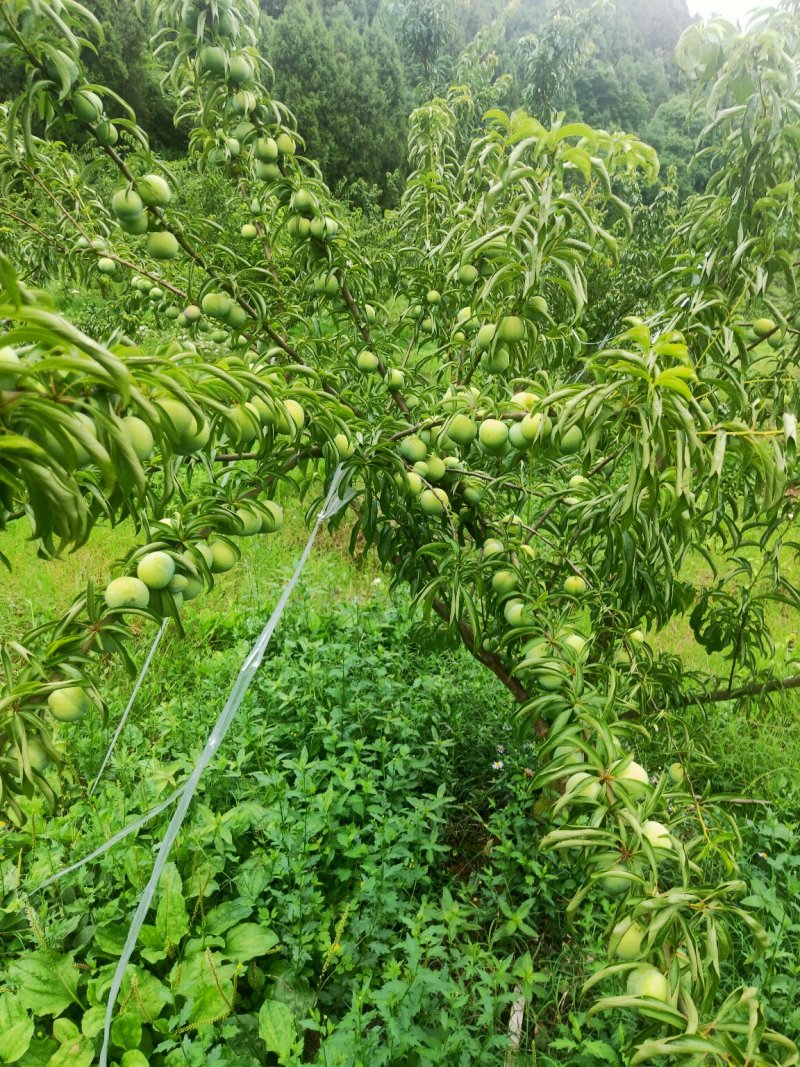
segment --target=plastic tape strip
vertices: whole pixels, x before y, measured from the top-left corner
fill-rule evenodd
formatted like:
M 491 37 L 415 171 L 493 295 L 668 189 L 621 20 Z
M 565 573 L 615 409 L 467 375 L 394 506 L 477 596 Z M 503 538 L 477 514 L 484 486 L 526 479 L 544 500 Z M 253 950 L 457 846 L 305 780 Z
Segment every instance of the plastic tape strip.
M 152 873 L 135 912 L 109 991 L 100 1061 L 100 1067 L 107 1067 L 108 1051 L 113 1010 L 120 991 L 125 971 L 136 944 L 140 931 L 153 900 L 159 879 L 197 788 L 200 778 L 225 736 L 235 715 L 241 704 L 308 558 L 321 525 L 347 504 L 354 494 L 349 494 L 345 499 L 337 499 L 337 491 L 344 472 L 341 465 L 335 470 L 325 502 L 292 577 L 284 589 L 272 614 L 244 662 L 231 692 L 211 732 L 195 767 L 180 793 L 180 799 L 159 848 Z
M 97 786 L 117 743 L 140 688 L 149 670 L 152 660 L 169 622 L 169 617 L 165 617 L 159 630 L 153 642 L 136 682 L 128 703 L 113 736 L 97 775 L 88 792 L 90 797 Z

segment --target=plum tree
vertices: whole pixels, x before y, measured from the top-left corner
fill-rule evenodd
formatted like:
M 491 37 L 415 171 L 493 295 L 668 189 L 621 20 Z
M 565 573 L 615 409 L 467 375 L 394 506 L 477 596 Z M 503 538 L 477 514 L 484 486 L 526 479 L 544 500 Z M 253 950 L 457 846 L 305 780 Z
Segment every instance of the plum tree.
M 113 194 L 111 202 L 111 210 L 119 220 L 127 220 L 139 217 L 143 214 L 144 206 L 142 198 L 134 188 L 124 187 Z
M 427 514 L 433 516 L 442 515 L 446 512 L 450 502 L 447 494 L 444 489 L 436 487 L 430 489 L 424 489 L 419 496 L 419 501 L 421 509 Z
M 357 357 L 356 362 L 358 369 L 364 373 L 373 373 L 378 369 L 380 361 L 376 355 L 371 351 L 365 349 L 360 352 Z
M 506 344 L 513 344 L 522 341 L 525 336 L 525 323 L 519 316 L 507 316 L 501 319 L 497 329 L 497 336 L 500 341 Z
M 563 587 L 565 592 L 573 596 L 580 597 L 586 592 L 587 586 L 586 580 L 579 575 L 570 575 L 564 580 Z
M 208 183 L 213 217 L 183 208 L 182 186 L 124 104 L 84 78 L 81 56 L 89 16 L 79 4 L 7 4 L 0 30 L 5 55 L 30 75 L 0 134 L 2 193 L 34 188 L 38 203 L 12 213 L 16 263 L 0 258 L 0 526 L 27 521 L 42 558 L 83 545 L 101 516 L 132 519 L 137 538 L 101 595 L 90 582 L 65 617 L 9 646 L 10 678 L 0 712 L 1 800 L 21 820 L 30 788 L 54 803 L 59 754 L 49 743 L 46 707 L 65 679 L 84 692 L 94 684 L 86 633 L 174 615 L 238 562 L 237 537 L 280 529 L 282 495 L 297 489 L 318 505 L 341 464 L 350 506 L 337 517 L 410 591 L 424 618 L 447 631 L 500 679 L 538 750 L 531 786 L 551 827 L 535 847 L 563 851 L 577 889 L 566 910 L 609 895 L 632 961 L 643 947 L 638 929 L 658 930 L 634 979 L 643 1026 L 630 1033 L 631 1055 L 647 1061 L 654 999 L 676 1060 L 734 1054 L 773 1062 L 781 1043 L 748 993 L 720 1005 L 714 952 L 734 922 L 757 928 L 736 881 L 709 888 L 720 856 L 734 870 L 736 852 L 723 806 L 703 799 L 703 835 L 692 835 L 677 813 L 696 810 L 672 750 L 645 767 L 638 740 L 656 720 L 695 700 L 764 698 L 783 682 L 758 673 L 756 650 L 772 647 L 764 613 L 744 612 L 742 544 L 780 545 L 793 522 L 797 407 L 795 314 L 779 307 L 800 238 L 797 201 L 768 196 L 796 173 L 797 15 L 765 12 L 747 45 L 729 24 L 691 25 L 678 56 L 713 111 L 714 186 L 690 203 L 671 233 L 647 318 L 626 317 L 609 336 L 588 334 L 587 277 L 628 239 L 630 178 L 655 179 L 656 153 L 634 136 L 494 108 L 464 136 L 461 86 L 414 110 L 409 121 L 409 177 L 395 230 L 379 247 L 327 190 L 289 111 L 261 83 L 255 0 L 160 0 L 155 12 L 181 121 L 191 126 L 189 161 Z M 58 275 L 97 285 L 100 260 L 110 260 L 126 309 L 140 318 L 180 308 L 171 338 L 144 353 L 121 334 L 92 338 L 60 315 L 43 288 Z M 685 614 L 703 648 L 730 655 L 725 675 L 692 689 L 681 666 L 636 637 Z M 687 576 L 686 560 L 712 543 L 723 564 L 718 589 L 699 591 Z M 797 604 L 777 549 L 757 596 Z M 86 165 L 46 139 L 68 123 L 85 143 Z M 786 341 L 752 374 L 754 341 L 779 331 Z M 58 265 L 44 255 L 43 220 L 66 250 Z M 666 978 L 680 951 L 689 962 L 691 984 Z M 618 964 L 599 968 L 590 981 L 621 988 Z M 769 93 L 750 77 L 755 54 L 768 68 Z M 49 77 L 54 55 L 76 77 L 66 85 Z M 619 997 L 608 996 L 590 1010 L 619 1011 Z M 108 208 L 91 183 L 113 190 Z
M 685 779 L 685 771 L 682 764 L 678 762 L 674 762 L 669 765 L 668 772 L 670 780 L 676 784 L 680 784 Z
M 581 771 L 576 773 L 566 780 L 564 792 L 564 796 L 568 798 L 585 798 L 593 801 L 599 797 L 602 787 L 602 783 L 595 777 L 586 772 Z

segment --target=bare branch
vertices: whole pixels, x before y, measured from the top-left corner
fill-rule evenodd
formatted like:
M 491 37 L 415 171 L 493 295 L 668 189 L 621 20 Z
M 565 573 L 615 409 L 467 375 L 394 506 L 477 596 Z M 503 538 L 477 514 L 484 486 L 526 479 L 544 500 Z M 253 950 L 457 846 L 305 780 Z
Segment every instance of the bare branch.
M 530 696 L 518 680 L 512 677 L 500 657 L 479 647 L 476 642 L 474 633 L 468 623 L 460 619 L 457 624 L 459 635 L 469 651 L 476 659 L 493 672 L 519 703 L 529 702 Z M 432 605 L 437 614 L 446 622 L 450 623 L 450 609 L 443 601 L 434 598 Z
M 757 682 L 735 688 L 718 689 L 707 693 L 701 693 L 689 694 L 680 701 L 678 706 L 687 707 L 703 703 L 720 702 L 761 695 L 773 692 L 800 688 L 800 674 L 783 679 L 773 679 L 764 683 Z

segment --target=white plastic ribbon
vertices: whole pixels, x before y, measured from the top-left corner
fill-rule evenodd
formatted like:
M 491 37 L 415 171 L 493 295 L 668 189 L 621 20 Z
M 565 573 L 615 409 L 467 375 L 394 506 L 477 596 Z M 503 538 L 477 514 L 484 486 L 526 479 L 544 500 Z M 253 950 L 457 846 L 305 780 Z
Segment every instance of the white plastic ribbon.
M 241 704 L 308 558 L 319 530 L 323 522 L 334 515 L 352 499 L 352 493 L 343 499 L 336 496 L 345 469 L 340 465 L 334 473 L 326 499 L 291 579 L 285 587 L 273 612 L 244 662 L 230 694 L 207 740 L 206 744 L 190 777 L 178 792 L 179 802 L 160 845 L 151 876 L 143 892 L 131 923 L 123 950 L 111 983 L 106 1010 L 103 1040 L 99 1062 L 101 1067 L 107 1067 L 110 1033 L 114 1007 L 120 991 L 125 971 L 137 942 L 140 931 L 153 900 L 160 877 L 203 773 L 225 736 Z M 163 809 L 174 795 L 162 804 Z
M 74 872 L 100 856 L 125 838 L 139 829 L 173 803 L 182 793 L 187 783 L 184 783 L 164 800 L 133 822 L 116 833 L 93 852 L 68 867 L 63 869 L 46 879 L 37 886 L 28 891 L 28 896 L 39 892 L 48 886 Z
M 162 621 L 162 624 L 152 644 L 136 682 L 127 705 L 118 724 L 96 777 L 88 791 L 89 797 L 93 794 L 108 763 L 126 722 L 140 688 L 149 670 L 154 655 L 163 636 L 170 619 L 167 615 Z

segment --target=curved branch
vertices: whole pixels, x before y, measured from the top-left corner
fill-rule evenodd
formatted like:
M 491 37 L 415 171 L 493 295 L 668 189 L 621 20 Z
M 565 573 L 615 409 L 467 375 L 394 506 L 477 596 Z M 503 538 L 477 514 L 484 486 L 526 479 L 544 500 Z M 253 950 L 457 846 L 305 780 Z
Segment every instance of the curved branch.
M 472 629 L 465 620 L 459 620 L 457 624 L 459 635 L 470 653 L 485 666 L 489 668 L 510 692 L 518 703 L 525 703 L 530 700 L 530 696 L 518 680 L 511 676 L 502 660 L 496 654 L 485 651 L 477 645 Z M 451 622 L 449 607 L 442 601 L 438 599 L 434 599 L 431 604 L 436 613 L 447 623 Z
M 678 706 L 687 707 L 707 702 L 719 702 L 739 699 L 744 697 L 760 695 L 773 692 L 800 688 L 800 674 L 782 679 L 773 679 L 764 683 L 753 683 L 735 688 L 718 689 L 707 693 L 700 693 L 690 694 L 680 700 Z

